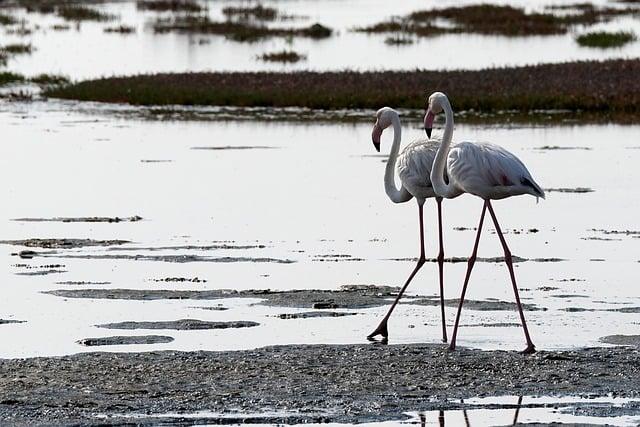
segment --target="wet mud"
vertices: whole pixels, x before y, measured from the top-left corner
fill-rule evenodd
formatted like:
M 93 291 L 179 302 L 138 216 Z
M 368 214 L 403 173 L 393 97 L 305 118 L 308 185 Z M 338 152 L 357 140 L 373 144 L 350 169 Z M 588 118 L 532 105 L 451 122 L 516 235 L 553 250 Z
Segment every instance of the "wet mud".
M 196 146 L 190 148 L 193 150 L 211 150 L 216 151 L 237 150 L 249 150 L 272 149 L 277 149 L 280 147 L 266 146 Z
M 81 239 L 63 238 L 65 239 L 47 239 L 31 238 L 33 239 L 15 240 L 0 240 L 0 244 L 7 244 L 9 245 L 42 248 L 49 249 L 65 249 L 89 247 L 102 246 L 109 246 L 120 245 L 131 242 L 124 240 L 103 240 Z
M 12 221 L 27 222 L 54 222 L 73 223 L 77 222 L 84 223 L 84 222 L 91 223 L 110 223 L 131 222 L 135 222 L 140 221 L 144 218 L 136 215 L 131 217 L 65 217 L 43 218 L 16 218 Z
M 275 316 L 281 319 L 296 319 L 317 318 L 340 317 L 356 315 L 359 313 L 347 312 L 319 311 L 313 311 L 311 312 L 291 313 L 287 313 L 279 314 Z
M 228 298 L 258 298 L 263 300 L 258 304 L 277 307 L 326 309 L 356 309 L 376 307 L 388 305 L 397 294 L 400 288 L 387 286 L 363 285 L 346 285 L 337 290 L 297 290 L 283 291 L 261 290 L 244 290 L 240 291 L 228 289 L 214 290 L 181 290 L 107 289 L 60 289 L 48 291 L 42 293 L 68 298 L 107 299 L 122 300 L 170 300 L 179 299 L 202 300 L 218 300 Z M 482 301 L 466 299 L 464 305 L 465 309 L 481 311 L 507 311 L 516 310 L 516 305 L 512 302 L 491 299 Z M 405 296 L 400 303 L 424 306 L 436 306 L 440 304 L 439 297 L 413 296 Z M 524 309 L 530 311 L 543 311 L 547 308 L 528 303 L 523 305 Z M 444 304 L 450 307 L 458 307 L 459 299 L 446 299 Z M 208 307 L 199 308 L 213 309 Z
M 174 338 L 168 336 L 150 335 L 145 336 L 115 336 L 95 338 L 86 338 L 78 341 L 78 344 L 85 346 L 98 346 L 121 345 L 130 345 L 153 344 L 168 343 L 174 341 Z
M 640 347 L 640 335 L 613 335 L 609 336 L 603 337 L 599 340 L 604 343 L 616 345 L 631 346 Z
M 196 319 L 181 319 L 173 321 L 128 321 L 96 325 L 98 328 L 131 330 L 142 329 L 159 329 L 182 330 L 201 330 L 216 329 L 245 328 L 259 326 L 259 323 L 251 321 L 230 321 L 226 322 L 214 321 L 204 321 Z
M 453 353 L 440 345 L 369 345 L 278 346 L 249 351 L 215 352 L 88 353 L 62 357 L 0 360 L 0 419 L 27 425 L 54 423 L 58 425 L 132 422 L 122 414 L 141 414 L 135 420 L 136 425 L 156 425 L 164 421 L 160 414 L 177 413 L 179 418 L 166 419 L 175 423 L 184 415 L 205 411 L 211 414 L 187 418 L 189 425 L 196 423 L 218 424 L 251 420 L 250 414 L 272 414 L 270 418 L 261 417 L 259 422 L 283 423 L 332 422 L 348 423 L 406 419 L 405 411 L 468 409 L 475 406 L 451 400 L 479 396 L 524 395 L 637 397 L 640 389 L 640 353 L 634 348 L 621 347 L 580 349 L 558 352 L 541 351 L 533 355 L 524 355 L 514 352 L 461 349 Z M 640 407 L 631 405 L 621 407 L 609 405 L 607 416 L 616 416 L 620 410 L 633 415 L 640 415 Z
M 0 325 L 8 324 L 12 324 L 25 323 L 26 321 L 17 320 L 9 319 L 1 319 L 0 317 Z

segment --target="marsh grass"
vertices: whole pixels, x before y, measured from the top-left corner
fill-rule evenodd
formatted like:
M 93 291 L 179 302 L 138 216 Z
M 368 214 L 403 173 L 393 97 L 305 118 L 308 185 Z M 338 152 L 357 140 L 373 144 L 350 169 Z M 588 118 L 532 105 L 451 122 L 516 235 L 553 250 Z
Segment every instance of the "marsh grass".
M 560 110 L 579 113 L 604 114 L 640 113 L 640 59 L 552 64 L 510 68 L 500 68 L 472 71 L 397 71 L 375 72 L 253 72 L 160 74 L 96 79 L 59 87 L 46 91 L 45 96 L 78 100 L 123 103 L 139 105 L 192 105 L 258 107 L 287 107 L 292 106 L 326 110 L 349 109 L 376 109 L 387 104 L 396 108 L 424 109 L 424 93 L 440 90 L 448 94 L 457 111 L 467 110 L 488 113 L 509 111 L 530 114 L 537 111 Z
M 329 28 L 317 23 L 308 27 L 300 28 L 270 28 L 266 26 L 253 24 L 248 22 L 232 21 L 212 21 L 208 17 L 190 16 L 180 17 L 170 20 L 160 20 L 156 21 L 153 27 L 156 33 L 163 33 L 175 31 L 184 33 L 211 34 L 222 35 L 234 41 L 249 42 L 271 37 L 292 37 L 296 36 L 305 37 L 316 39 L 326 38 L 332 35 L 332 30 Z
M 483 4 L 418 11 L 403 17 L 395 18 L 367 27 L 355 28 L 356 32 L 381 33 L 400 31 L 421 36 L 430 36 L 451 33 L 470 33 L 512 36 L 545 35 L 565 34 L 571 26 L 580 25 L 589 25 L 610 20 L 617 16 L 639 14 L 640 9 L 631 7 L 625 8 L 597 7 L 590 3 L 577 3 L 572 5 L 550 6 L 551 10 L 573 10 L 577 12 L 558 15 L 551 13 L 526 13 L 524 9 L 503 5 Z M 445 20 L 452 25 L 446 26 L 441 26 L 436 23 L 440 19 Z
M 130 34 L 132 34 L 136 32 L 136 28 L 132 26 L 122 25 L 118 25 L 120 26 L 110 27 L 104 28 L 104 32 L 109 33 Z
M 58 85 L 65 84 L 69 83 L 69 79 L 67 77 L 58 75 L 48 74 L 40 74 L 33 77 L 28 80 L 39 85 Z
M 307 59 L 306 55 L 300 54 L 294 51 L 283 50 L 283 51 L 267 53 L 260 55 L 259 59 L 270 62 L 295 63 Z
M 139 0 L 135 3 L 138 10 L 147 10 L 159 12 L 171 11 L 174 12 L 200 12 L 205 10 L 205 8 L 195 1 L 191 0 Z
M 277 19 L 279 15 L 277 9 L 257 4 L 256 6 L 250 7 L 224 7 L 221 12 L 229 19 L 251 20 L 252 19 L 264 21 L 273 21 Z
M 26 79 L 22 75 L 10 72 L 0 72 L 0 86 L 8 83 L 19 82 L 23 81 Z
M 57 8 L 57 15 L 68 21 L 94 21 L 101 22 L 115 20 L 114 16 L 89 7 L 78 4 L 69 4 Z
M 4 52 L 8 55 L 27 54 L 31 54 L 33 52 L 33 48 L 31 44 L 23 44 L 18 43 L 14 44 L 11 44 L 0 47 L 0 52 Z
M 620 47 L 637 40 L 635 33 L 623 31 L 615 32 L 610 32 L 601 31 L 597 32 L 592 32 L 580 35 L 576 39 L 577 43 L 582 46 L 600 48 L 604 49 L 607 48 L 615 48 Z
M 0 13 L 0 25 L 6 26 L 16 24 L 18 21 L 13 16 Z

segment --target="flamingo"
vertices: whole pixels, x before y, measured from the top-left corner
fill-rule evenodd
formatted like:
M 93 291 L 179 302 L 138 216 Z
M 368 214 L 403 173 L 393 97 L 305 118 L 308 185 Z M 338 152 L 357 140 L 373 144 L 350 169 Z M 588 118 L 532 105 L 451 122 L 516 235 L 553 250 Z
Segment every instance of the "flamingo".
M 441 206 L 442 198 L 436 196 L 430 181 L 431 168 L 439 143 L 428 139 L 423 139 L 412 142 L 398 155 L 401 139 L 401 125 L 399 115 L 396 111 L 388 107 L 384 107 L 376 112 L 376 122 L 373 128 L 372 139 L 375 148 L 379 153 L 381 136 L 384 129 L 393 126 L 394 137 L 384 176 L 384 184 L 386 193 L 393 203 L 403 203 L 415 198 L 418 205 L 419 215 L 420 255 L 414 269 L 401 289 L 391 307 L 378 326 L 367 338 L 371 340 L 380 334 L 385 341 L 388 337 L 387 321 L 411 281 L 426 261 L 424 247 L 423 206 L 427 198 L 436 198 L 439 227 L 439 254 L 437 258 L 439 269 L 440 301 L 441 305 L 443 342 L 447 342 L 444 305 L 443 280 L 443 267 L 444 257 L 441 215 Z M 399 190 L 396 186 L 394 174 L 396 166 L 396 160 L 399 174 L 402 184 Z
M 502 147 L 487 143 L 460 142 L 450 149 L 453 131 L 453 112 L 447 96 L 440 92 L 435 92 L 428 98 L 428 107 L 424 120 L 425 132 L 430 136 L 435 115 L 444 111 L 446 122 L 441 145 L 438 149 L 430 175 L 432 185 L 438 197 L 453 198 L 463 193 L 472 194 L 484 200 L 473 251 L 470 257 L 460 299 L 449 349 L 454 351 L 463 302 L 472 269 L 476 260 L 477 250 L 485 214 L 488 208 L 504 251 L 504 259 L 509 271 L 515 297 L 525 335 L 527 346 L 523 353 L 535 353 L 535 347 L 530 338 L 518 292 L 513 266 L 512 256 L 497 220 L 491 201 L 508 197 L 527 194 L 545 199 L 545 193 L 534 180 L 524 164 L 514 155 Z M 442 178 L 445 172 L 448 178 L 448 183 Z

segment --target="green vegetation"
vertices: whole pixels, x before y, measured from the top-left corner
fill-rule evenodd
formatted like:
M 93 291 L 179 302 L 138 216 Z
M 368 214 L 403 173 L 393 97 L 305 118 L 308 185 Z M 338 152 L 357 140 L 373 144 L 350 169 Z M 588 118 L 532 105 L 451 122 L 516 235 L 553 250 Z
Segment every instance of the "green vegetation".
M 62 6 L 57 9 L 57 14 L 64 19 L 70 21 L 109 21 L 115 19 L 115 17 L 95 9 L 77 4 L 71 4 Z
M 305 28 L 271 28 L 261 25 L 257 25 L 246 22 L 222 21 L 223 22 L 211 21 L 208 17 L 190 16 L 176 18 L 171 20 L 158 20 L 154 25 L 154 31 L 158 33 L 162 33 L 174 31 L 186 33 L 211 34 L 223 35 L 232 40 L 244 42 L 245 41 L 254 41 L 270 37 L 289 37 L 298 36 L 319 39 L 331 36 L 333 30 L 317 23 Z
M 306 59 L 306 56 L 293 51 L 284 50 L 279 52 L 266 53 L 258 57 L 264 61 L 276 62 L 295 63 Z
M 249 20 L 251 19 L 267 21 L 273 21 L 279 16 L 278 12 L 275 8 L 265 7 L 258 3 L 256 6 L 250 7 L 226 7 L 222 9 L 222 13 L 229 19 L 234 18 L 242 20 Z
M 423 109 L 426 94 L 437 89 L 447 93 L 457 111 L 471 110 L 485 114 L 507 111 L 526 115 L 539 110 L 565 110 L 582 114 L 632 114 L 640 121 L 640 59 L 565 63 L 468 71 L 438 71 L 334 72 L 279 72 L 187 73 L 146 75 L 107 78 L 85 81 L 47 90 L 45 96 L 70 99 L 148 105 L 206 105 L 252 107 L 285 107 L 294 106 L 325 110 L 348 109 L 376 109 L 386 105 L 398 108 Z
M 581 46 L 601 48 L 613 48 L 620 47 L 637 39 L 636 35 L 632 32 L 618 31 L 620 32 L 609 32 L 602 31 L 598 32 L 592 32 L 580 35 L 575 39 Z
M 0 13 L 0 25 L 12 25 L 16 23 L 17 23 L 17 21 L 13 16 Z
M 124 25 L 120 25 L 118 26 L 112 27 L 108 27 L 104 29 L 104 32 L 109 33 L 130 34 L 135 33 L 136 31 L 135 27 Z
M 28 80 L 32 82 L 41 85 L 59 85 L 69 83 L 69 79 L 63 76 L 58 75 L 46 74 L 40 74 Z
M 191 0 L 137 0 L 136 5 L 139 10 L 149 10 L 159 12 L 169 11 L 176 12 L 200 12 L 206 9 L 195 1 Z
M 30 54 L 33 49 L 31 44 L 10 44 L 0 48 L 0 66 L 6 65 L 8 59 L 12 56 L 20 54 Z
M 33 52 L 33 48 L 31 44 L 11 44 L 0 47 L 0 52 L 4 52 L 8 55 L 25 54 L 29 54 Z
M 25 80 L 24 76 L 15 73 L 9 72 L 0 72 L 0 86 L 9 83 L 24 81 Z
M 640 12 L 639 8 L 621 8 L 597 7 L 590 3 L 577 3 L 572 5 L 553 6 L 549 8 L 565 10 L 574 9 L 576 13 L 557 15 L 550 13 L 526 13 L 524 9 L 500 5 L 482 4 L 459 7 L 452 7 L 414 12 L 406 16 L 379 23 L 369 27 L 356 28 L 355 31 L 371 33 L 403 32 L 423 36 L 429 36 L 448 33 L 466 33 L 493 34 L 510 36 L 565 34 L 572 25 L 590 25 L 595 23 L 609 20 L 617 16 L 636 14 Z M 438 24 L 437 20 L 445 20 L 451 25 L 443 26 Z

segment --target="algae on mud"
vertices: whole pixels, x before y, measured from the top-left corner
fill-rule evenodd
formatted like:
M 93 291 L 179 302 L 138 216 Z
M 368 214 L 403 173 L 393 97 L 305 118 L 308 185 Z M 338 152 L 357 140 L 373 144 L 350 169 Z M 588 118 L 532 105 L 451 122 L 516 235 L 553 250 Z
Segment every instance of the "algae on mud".
M 560 110 L 578 115 L 623 115 L 632 121 L 638 121 L 640 109 L 640 80 L 633 77 L 640 74 L 640 59 L 625 60 L 591 61 L 469 71 L 404 71 L 360 72 L 354 71 L 332 72 L 251 72 L 173 73 L 104 78 L 84 81 L 45 90 L 45 97 L 142 105 L 192 105 L 258 107 L 299 107 L 328 110 L 339 109 L 375 109 L 387 104 L 396 108 L 424 109 L 428 92 L 439 90 L 447 93 L 457 111 L 468 111 L 488 113 L 515 112 L 532 115 L 542 110 Z

